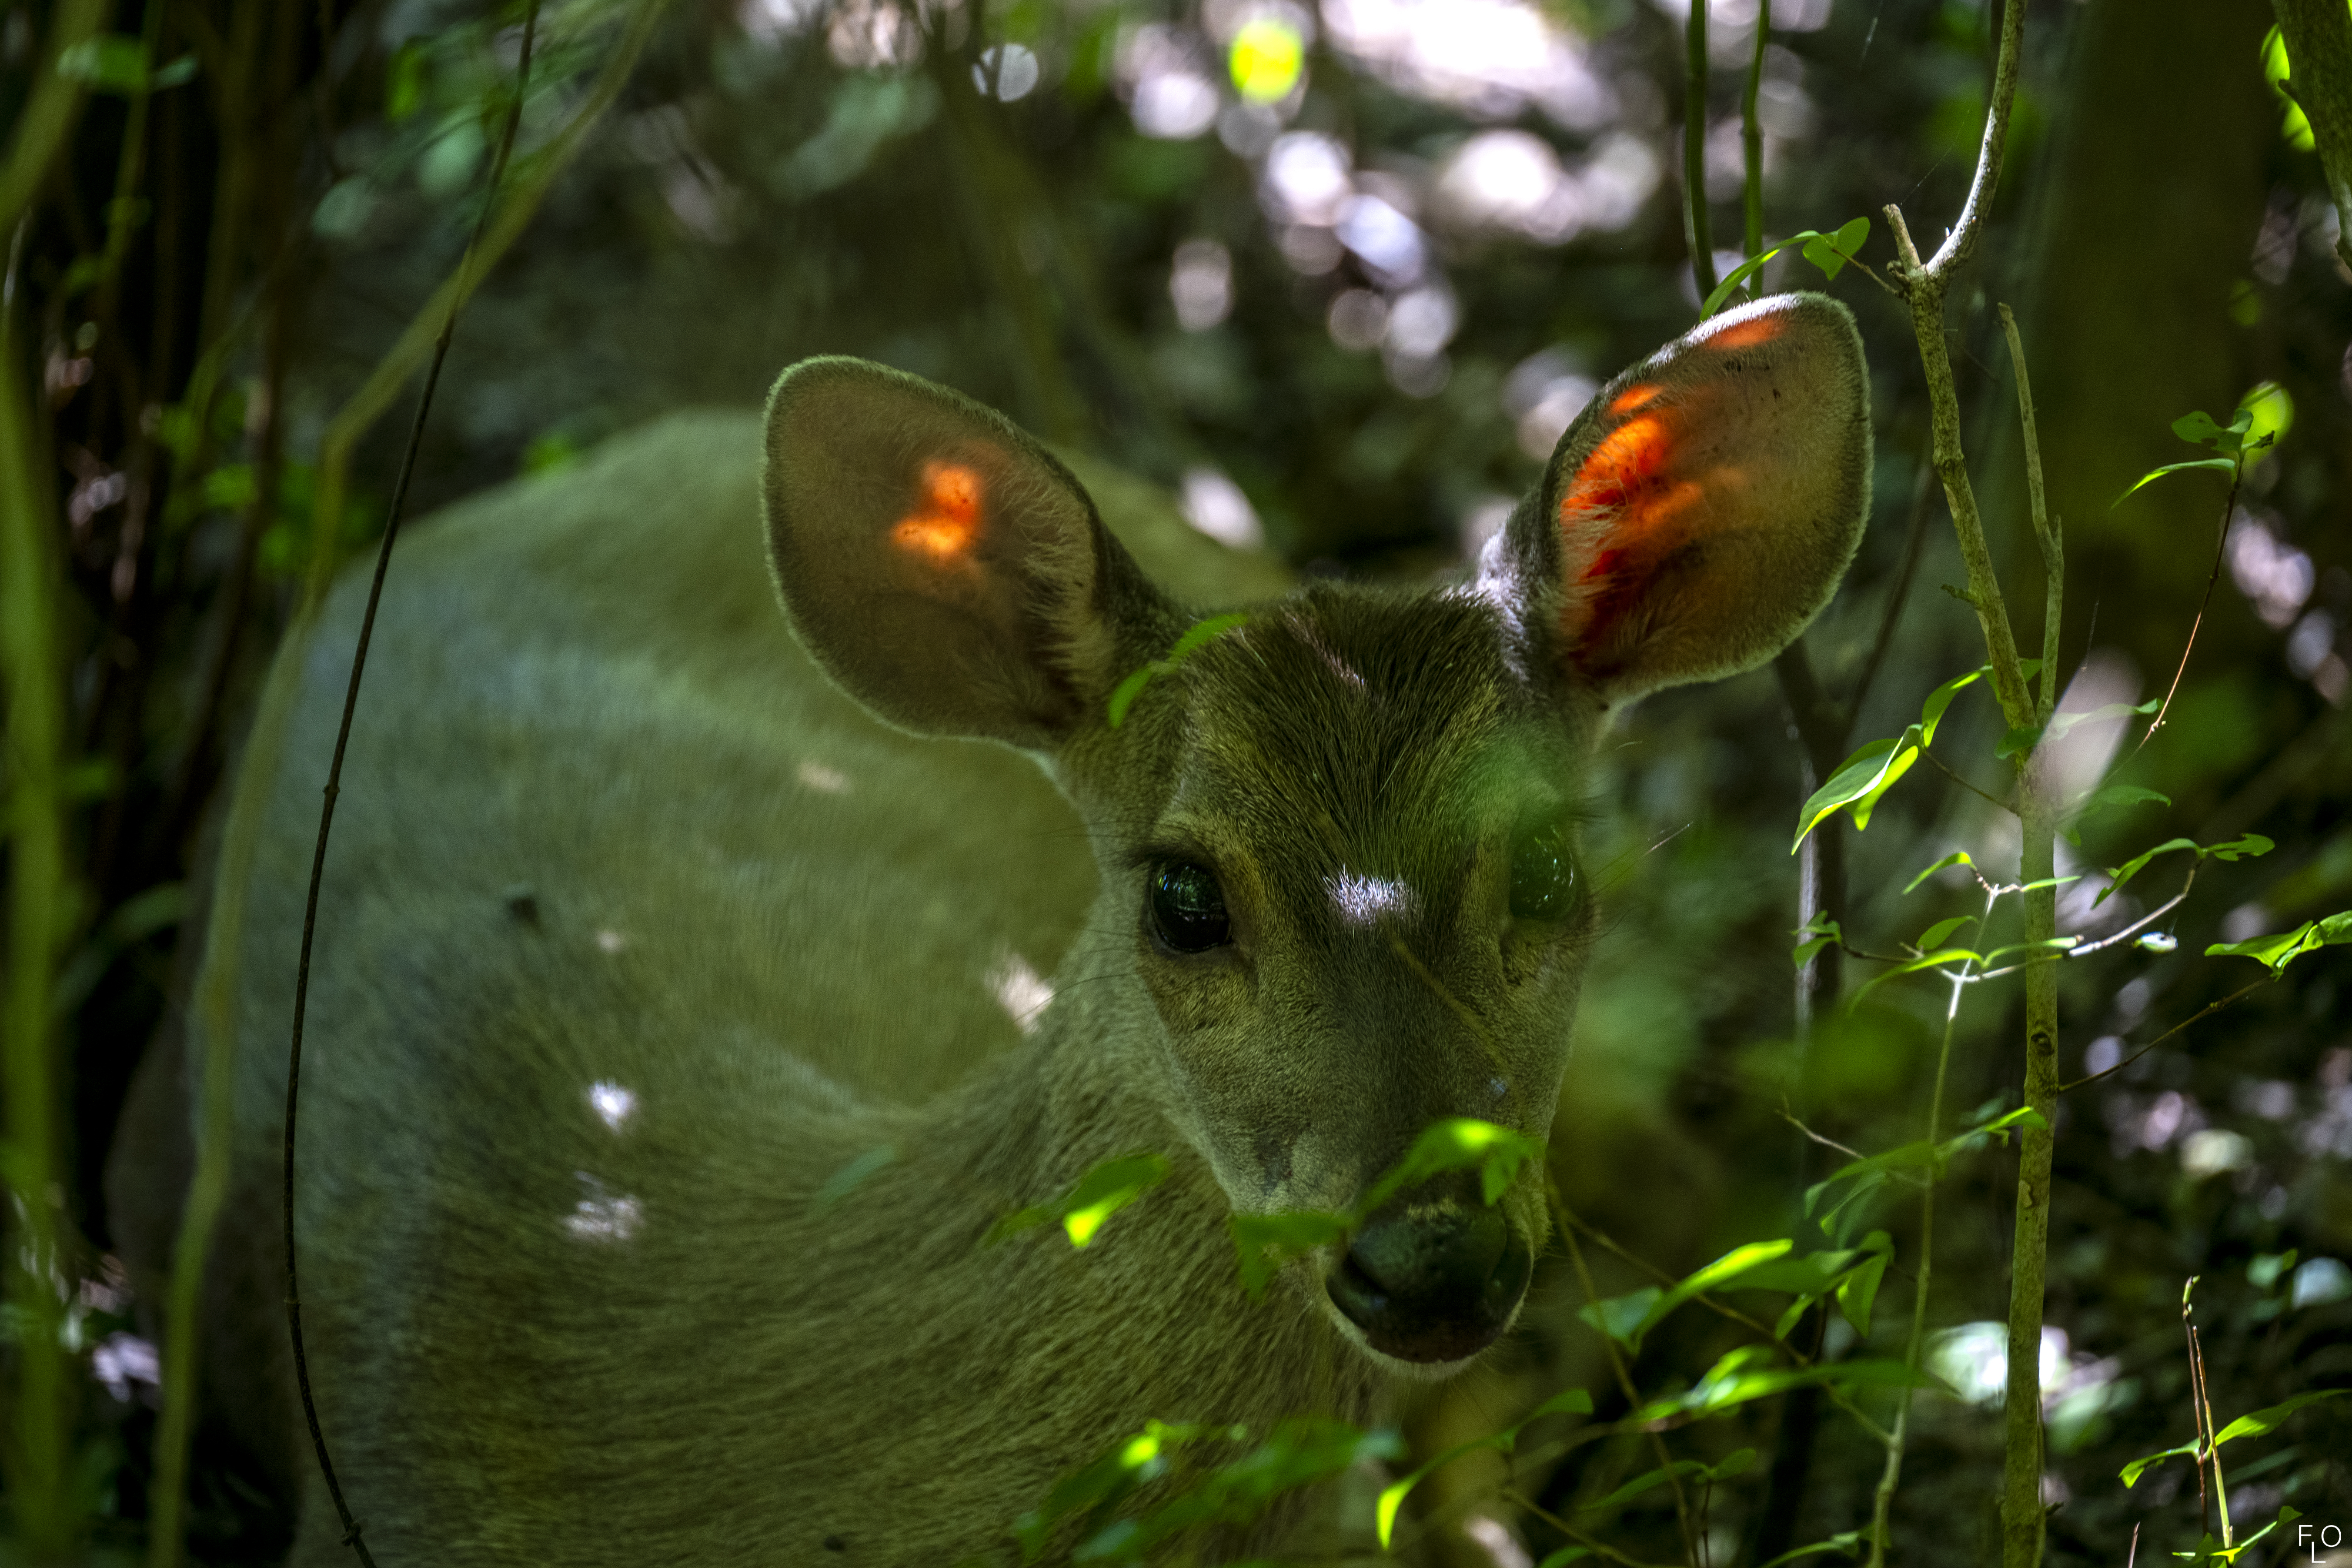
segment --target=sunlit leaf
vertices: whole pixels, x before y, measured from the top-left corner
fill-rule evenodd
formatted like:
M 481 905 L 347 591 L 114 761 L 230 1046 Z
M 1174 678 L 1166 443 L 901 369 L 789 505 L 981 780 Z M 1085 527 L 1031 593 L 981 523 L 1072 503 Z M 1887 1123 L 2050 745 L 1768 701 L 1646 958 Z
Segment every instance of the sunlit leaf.
M 2144 1473 L 2149 1469 L 2171 1458 L 2193 1456 L 2199 1452 L 2199 1445 L 2194 1441 L 2163 1451 L 2145 1456 L 2127 1463 L 2118 1474 L 2126 1488 L 2134 1487 Z
M 2297 957 L 2326 946 L 2352 943 L 2352 910 L 2304 924 L 2293 931 L 2237 943 L 2217 944 L 2206 948 L 2206 956 L 2229 956 L 2248 957 L 2265 964 L 2275 976 Z
M 1948 1391 L 1939 1378 L 1893 1359 L 1857 1360 L 1803 1367 L 1759 1367 L 1753 1364 L 1758 1354 L 1769 1355 L 1769 1347 L 1748 1346 L 1727 1356 L 1681 1396 L 1652 1403 L 1636 1413 L 1636 1420 L 1655 1421 L 1679 1414 L 1714 1415 L 1811 1384 L 1849 1387 L 1910 1387 Z
M 1543 1144 L 1516 1131 L 1474 1118 L 1449 1118 L 1432 1124 L 1421 1134 L 1402 1162 L 1374 1183 L 1356 1207 L 1359 1218 L 1366 1218 L 1398 1193 L 1453 1170 L 1476 1167 L 1481 1172 L 1483 1200 L 1490 1205 L 1498 1200 L 1528 1160 L 1541 1157 Z
M 1166 1177 L 1171 1168 L 1165 1156 L 1147 1152 L 1115 1157 L 1094 1166 L 1055 1203 L 1022 1208 L 999 1219 L 983 1237 L 983 1245 L 993 1245 L 1023 1231 L 1049 1223 L 1061 1223 L 1073 1248 L 1087 1248 L 1108 1218 Z
M 1900 737 L 1870 742 L 1854 752 L 1819 790 L 1806 801 L 1801 816 L 1801 827 L 1790 851 L 1793 855 L 1806 835 L 1837 810 L 1876 799 L 1911 767 L 1916 758 L 1916 726 Z M 1866 825 L 1866 808 L 1857 814 L 1857 825 Z
M 2282 1403 L 2237 1418 L 2215 1435 L 2216 1447 L 2242 1437 L 2263 1436 L 2273 1430 L 2296 1411 L 2315 1403 L 2352 1395 L 2352 1387 L 2339 1387 L 2308 1392 L 2295 1396 Z
M 1973 866 L 1973 861 L 1966 851 L 1958 851 L 1948 855 L 1924 869 L 1906 884 L 1903 891 L 1906 894 L 1916 889 L 1929 877 L 1940 871 L 1956 866 Z
M 2290 433 L 2295 413 L 2291 395 L 2275 382 L 2263 381 L 2249 390 L 2240 401 L 2239 413 L 2247 420 L 2242 440 L 2245 450 L 2253 451 L 2273 446 Z
M 2233 841 L 2204 847 L 2187 838 L 2176 838 L 2155 846 L 2120 866 L 2109 869 L 2110 885 L 2101 891 L 2094 901 L 2094 909 L 2126 884 L 2155 858 L 2179 850 L 2189 850 L 2200 859 L 2210 857 L 2227 862 L 2265 854 L 2276 845 L 2265 836 L 2249 832 Z
M 2284 108 L 2280 134 L 2289 146 L 2300 152 L 2311 152 L 2315 144 L 2315 133 L 2303 109 L 2284 89 L 2291 77 L 2290 63 L 2282 30 L 2275 23 L 2269 30 L 2263 44 L 2263 60 L 2265 78 Z
M 1228 1463 L 1202 1474 L 1142 1518 L 1118 1521 L 1080 1543 L 1072 1555 L 1074 1562 L 1136 1563 L 1154 1556 L 1160 1546 L 1181 1532 L 1205 1525 L 1244 1525 L 1255 1520 L 1285 1494 L 1332 1477 L 1369 1459 L 1392 1459 L 1403 1453 L 1402 1444 L 1391 1430 L 1363 1431 L 1346 1422 L 1321 1416 L 1299 1416 L 1279 1421 L 1264 1442 Z
M 2234 476 L 2238 465 L 2235 460 L 2228 458 L 2209 459 L 2186 461 L 2159 466 L 2146 472 L 2111 503 L 2111 508 L 2154 480 L 2174 474 L 2197 471 L 2216 471 Z

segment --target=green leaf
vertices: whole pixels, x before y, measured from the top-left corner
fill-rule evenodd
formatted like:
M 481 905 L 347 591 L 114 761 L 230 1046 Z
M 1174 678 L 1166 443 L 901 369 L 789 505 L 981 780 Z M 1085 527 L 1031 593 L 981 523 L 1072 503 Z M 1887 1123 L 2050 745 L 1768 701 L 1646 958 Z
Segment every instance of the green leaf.
M 1483 1201 L 1492 1206 L 1506 1192 L 1525 1162 L 1542 1156 L 1544 1144 L 1517 1132 L 1475 1118 L 1449 1118 L 1432 1124 L 1421 1134 L 1402 1161 L 1375 1182 L 1355 1207 L 1358 1221 L 1368 1218 L 1398 1193 L 1453 1170 L 1475 1167 L 1481 1171 Z
M 1537 1564 L 1537 1568 L 1565 1568 L 1565 1565 L 1593 1554 L 1592 1548 L 1582 1546 L 1569 1546 L 1560 1548 L 1549 1553 Z
M 1249 618 L 1245 612 L 1230 612 L 1203 619 L 1187 630 L 1171 648 L 1165 662 L 1171 666 L 1181 662 L 1218 635 L 1246 623 Z
M 2097 811 L 2149 803 L 2169 806 L 2172 802 L 2168 797 L 2156 790 L 2137 786 L 2121 784 L 2105 786 L 2091 793 L 2074 807 L 2069 817 L 2077 821 Z
M 1855 257 L 1868 238 L 1870 225 L 1867 217 L 1858 217 L 1843 225 L 1831 236 L 1815 235 L 1805 240 L 1802 252 L 1805 259 L 1823 272 L 1825 279 L 1833 280 L 1848 261 Z
M 204 506 L 233 510 L 250 505 L 259 496 L 254 468 L 248 464 L 233 464 L 215 468 L 205 476 L 201 491 Z
M 1892 1359 L 1860 1360 L 1804 1367 L 1756 1367 L 1755 1362 L 1772 1354 L 1768 1346 L 1746 1346 L 1728 1354 L 1682 1396 L 1652 1403 L 1636 1413 L 1634 1420 L 1648 1422 L 1695 1413 L 1706 1417 L 1806 1385 L 1944 1389 L 1946 1385 L 1930 1375 Z
M 1154 663 L 1137 669 L 1122 679 L 1110 695 L 1108 705 L 1108 718 L 1110 728 L 1118 728 L 1123 722 L 1126 715 L 1145 686 L 1155 674 L 1163 673 L 1163 665 Z
M 1513 1426 L 1497 1432 L 1459 1444 L 1423 1464 L 1381 1492 L 1376 1504 L 1376 1530 L 1382 1551 L 1390 1547 L 1394 1522 L 1405 1497 L 1423 1478 L 1465 1454 L 1485 1448 L 1510 1453 L 1521 1430 L 1538 1419 L 1559 1414 L 1591 1415 L 1594 1406 L 1589 1392 L 1577 1387 L 1549 1398 Z
M 114 34 L 87 38 L 58 54 L 55 68 L 60 77 L 79 82 L 91 90 L 128 97 L 150 88 L 145 45 L 138 36 Z
M 2181 849 L 2191 851 L 2200 859 L 2209 857 L 2229 862 L 2264 854 L 2275 847 L 2273 841 L 2260 834 L 2249 832 L 2235 840 L 2210 846 L 2201 846 L 2186 838 L 2176 838 L 2158 845 L 2119 866 L 2109 870 L 2110 884 L 2094 899 L 2094 909 L 2134 878 L 2155 858 Z
M 1854 807 L 1857 828 L 1866 827 L 1868 812 L 1878 798 L 1915 764 L 1917 754 L 1916 726 L 1900 737 L 1870 742 L 1858 749 L 1805 804 L 1801 813 L 1801 825 L 1790 850 L 1793 855 L 1804 839 L 1821 821 L 1841 808 Z
M 1801 968 L 1817 953 L 1827 946 L 1843 942 L 1839 923 L 1823 915 L 1817 915 L 1795 934 L 1801 939 L 1791 951 L 1794 967 Z
M 423 40 L 412 40 L 397 48 L 386 70 L 385 119 L 396 125 L 407 120 L 423 105 L 425 93 L 425 69 L 428 51 Z
M 1864 998 L 1879 987 L 1904 976 L 1959 962 L 1983 962 L 1983 956 L 1970 949 L 1949 947 L 1930 951 L 1876 976 L 1858 988 L 1848 1005 L 1850 1009 L 1858 1007 Z
M 1316 1211 L 1289 1211 L 1263 1215 L 1232 1214 L 1227 1224 L 1235 1245 L 1242 1283 L 1252 1299 L 1261 1298 L 1265 1287 L 1289 1259 L 1345 1239 L 1350 1227 L 1347 1216 Z
M 1154 676 L 1172 674 L 1185 658 L 1221 633 L 1246 623 L 1248 617 L 1245 612 L 1231 612 L 1203 619 L 1192 626 L 1179 638 L 1163 659 L 1148 664 L 1119 681 L 1108 701 L 1108 722 L 1111 728 L 1118 728 L 1147 685 Z
M 993 1245 L 1024 1230 L 1048 1223 L 1061 1223 L 1074 1249 L 1087 1248 L 1108 1218 L 1166 1177 L 1171 1168 L 1168 1159 L 1155 1153 L 1142 1152 L 1108 1159 L 1091 1168 L 1055 1203 L 1022 1208 L 999 1219 L 983 1237 L 982 1245 Z
M 2179 438 L 2195 444 L 2212 445 L 2218 441 L 2225 439 L 2229 434 L 2201 410 L 2175 418 L 2170 427 Z
M 1927 951 L 1935 949 L 1956 930 L 1979 917 L 1971 915 L 1960 915 L 1940 921 L 1926 930 L 1913 946 L 1919 951 Z
M 1839 1533 L 1825 1541 L 1811 1543 L 1793 1549 L 1768 1561 L 1759 1568 L 1778 1568 L 1781 1564 L 1810 1555 L 1829 1552 L 1859 1552 L 1872 1542 L 1874 1526 L 1866 1526 L 1857 1530 Z
M 1686 1476 L 1707 1469 L 1702 1461 L 1695 1460 L 1677 1461 L 1667 1467 L 1647 1472 L 1625 1483 L 1603 1498 L 1580 1507 L 1578 1511 L 1590 1512 L 1613 1509 L 1650 1490 L 1666 1484 L 1670 1477 Z
M 1649 1321 L 1651 1310 L 1664 1294 L 1658 1287 L 1643 1287 L 1627 1294 L 1593 1302 L 1579 1309 L 1576 1316 L 1613 1341 L 1638 1349 L 1639 1336 Z
M 2352 911 L 2347 911 L 2306 923 L 2291 932 L 2237 943 L 2214 945 L 2206 948 L 2206 956 L 2231 956 L 2250 957 L 2266 965 L 2275 976 L 2295 958 L 2326 946 L 2352 943 Z
M 2169 1449 L 2142 1457 L 2126 1464 L 2118 1474 L 2126 1488 L 2132 1488 L 2147 1469 L 2169 1458 L 2192 1456 L 2199 1452 L 2199 1445 L 2194 1441 Z
M 2240 400 L 2237 413 L 2245 423 L 2242 442 L 2244 450 L 2254 451 L 2267 448 L 2283 440 L 2294 424 L 2294 412 L 2292 397 L 2275 382 L 2264 381 L 2251 388 Z
M 1838 1288 L 1836 1297 L 1841 1311 L 1858 1335 L 1867 1336 L 1875 1297 L 1892 1257 L 1892 1243 L 1885 1231 L 1872 1231 L 1869 1239 L 1884 1244 L 1874 1251 L 1869 1260 L 1851 1271 Z
M 1713 315 L 1734 291 L 1776 256 L 1792 245 L 1810 237 L 1818 237 L 1814 231 L 1805 232 L 1742 262 L 1730 272 L 1707 297 L 1701 308 L 1701 320 Z
M 1958 865 L 1974 866 L 1972 860 L 1966 851 L 1958 851 L 1946 856 L 1921 871 L 1903 890 L 1906 894 L 1915 890 L 1929 877 L 1938 872 Z
M 2292 1415 L 2306 1406 L 2352 1394 L 2352 1387 L 2340 1387 L 2308 1392 L 2292 1397 L 2282 1403 L 2238 1418 L 2216 1434 L 2214 1441 L 2216 1447 L 2242 1437 L 2262 1436 L 2273 1431 Z
M 1082 1249 L 1089 1244 L 1102 1224 L 1113 1214 L 1166 1178 L 1171 1169 L 1168 1159 L 1155 1153 L 1142 1153 L 1105 1161 L 1089 1171 L 1063 1200 L 1060 1218 L 1072 1248 Z
M 2111 504 L 2111 509 L 2124 499 L 2155 480 L 2173 474 L 2203 470 L 2219 471 L 2235 476 L 2238 465 L 2229 457 L 2188 461 L 2163 465 L 2146 472 Z

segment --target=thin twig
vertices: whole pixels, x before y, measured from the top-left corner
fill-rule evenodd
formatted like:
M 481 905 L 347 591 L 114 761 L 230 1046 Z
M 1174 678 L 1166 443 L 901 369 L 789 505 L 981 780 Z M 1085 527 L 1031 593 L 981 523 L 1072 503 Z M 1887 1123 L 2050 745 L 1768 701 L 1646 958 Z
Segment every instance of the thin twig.
M 2002 811 L 2012 816 L 2020 815 L 2016 807 L 2001 800 L 1974 784 L 1945 764 L 1930 751 L 1923 748 L 1919 755 L 1954 781 Z
M 1870 1568 L 1884 1568 L 1892 1501 L 1899 1481 L 1914 1390 L 1909 1377 L 1899 1395 L 1895 1426 L 1885 1441 L 1886 1461 L 1874 1496 Z M 1930 1176 L 1922 1191 L 1919 1261 L 1915 1279 L 1912 1320 L 1906 1349 L 1905 1368 L 1916 1377 L 1925 1331 L 1925 1321 L 1931 1277 L 1935 1209 L 1935 1182 Z M 1927 1143 L 1931 1152 L 1940 1145 L 1940 1120 L 1961 989 L 1956 983 L 1950 995 L 1929 1105 Z M 1979 919 L 1979 934 L 2000 894 L 1988 894 L 1985 915 Z
M 388 564 L 396 540 L 429 409 L 467 292 L 462 286 L 454 294 L 433 351 L 394 490 L 363 612 L 326 785 L 307 894 L 296 980 L 284 1124 L 282 1192 L 288 1323 L 297 1382 L 308 1429 L 323 1479 L 344 1531 L 344 1539 L 366 1568 L 374 1565 L 336 1475 L 318 1414 L 303 1344 L 298 1282 L 295 1191 L 299 1066 L 311 960 L 325 860 L 342 767 Z M 540 0 L 528 0 L 515 89 L 490 173 L 488 196 L 458 271 L 461 278 L 467 272 L 490 218 L 513 144 L 529 81 Z
M 2067 958 L 2077 958 L 2128 939 L 2185 902 L 2202 861 L 2192 862 L 2181 890 L 2171 899 L 2125 928 L 2095 941 L 2078 945 L 2066 952 Z
M 2063 1093 L 2094 1083 L 2122 1071 L 2183 1030 L 2213 1013 L 2233 1004 L 2261 987 L 2280 977 L 2275 974 L 2268 974 L 2224 998 L 2212 1003 L 2107 1069 L 2060 1086 L 2058 1092 Z
M 2221 512 L 2214 555 L 2208 580 L 2184 649 L 2158 713 L 2134 748 L 2134 755 L 2143 748 L 2162 726 L 2183 677 L 2216 585 L 2226 552 L 2226 543 L 2243 476 L 2245 459 L 2241 452 Z
M 1685 236 L 1696 290 L 1702 301 L 1710 297 L 1719 283 L 1714 264 L 1706 185 L 1705 153 L 1709 61 L 1707 44 L 1708 0 L 1691 0 L 1685 31 L 1684 158 Z
M 1762 0 L 1756 18 L 1752 51 L 1743 89 L 1741 109 L 1744 173 L 1743 187 L 1746 255 L 1752 258 L 1763 253 L 1762 141 L 1759 111 L 1760 80 L 1770 32 L 1770 0 Z M 1764 291 L 1761 268 L 1753 276 L 1749 287 L 1750 298 L 1760 298 Z
M 2042 658 L 2039 680 L 2038 721 L 2046 726 L 2054 708 L 2057 692 L 2063 567 L 2063 540 L 2058 526 L 2047 517 L 2041 456 L 2027 366 L 2014 317 L 2008 304 L 1998 306 L 2017 384 L 2032 524 L 2044 565 L 2046 593 Z
M 1506 1488 L 1498 1495 L 1523 1507 L 1528 1512 L 1551 1525 L 1578 1544 L 1585 1547 L 1602 1558 L 1620 1564 L 1622 1568 L 1665 1568 L 1665 1565 L 1643 1563 L 1601 1540 L 1579 1530 L 1516 1489 Z
M 1696 1542 L 1686 1495 L 1659 1432 L 1653 1428 L 1645 1431 L 1672 1491 L 1687 1562 L 1695 1568 L 1697 1563 Z M 1549 1172 L 1545 1173 L 1549 1197 L 1558 1215 L 1572 1264 L 1589 1304 L 1597 1304 L 1600 1299 L 1577 1239 L 1573 1218 Z M 1602 1330 L 1601 1335 L 1612 1372 L 1630 1408 L 1638 1410 L 1642 1403 L 1614 1338 Z
M 1866 1157 L 1858 1151 L 1818 1133 L 1790 1113 L 1784 1102 L 1780 1113 L 1782 1118 L 1810 1141 L 1841 1154 L 1853 1160 L 1860 1160 Z

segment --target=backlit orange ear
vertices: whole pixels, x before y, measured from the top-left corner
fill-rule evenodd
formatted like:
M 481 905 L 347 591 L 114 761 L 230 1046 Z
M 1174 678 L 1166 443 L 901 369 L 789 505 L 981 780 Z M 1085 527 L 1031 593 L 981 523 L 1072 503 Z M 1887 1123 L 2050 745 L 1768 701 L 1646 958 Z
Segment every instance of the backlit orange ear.
M 1050 752 L 1089 726 L 1103 724 L 1108 694 L 1118 679 L 1172 641 L 1173 614 L 1101 524 L 1085 490 L 1049 453 L 996 413 L 920 379 L 856 360 L 803 361 L 781 378 L 770 400 L 762 484 L 772 564 L 787 615 L 802 643 L 844 689 L 885 720 L 921 734 L 983 737 Z
M 1548 524 L 1556 533 L 1528 557 L 1553 563 L 1560 648 L 1570 669 L 1608 700 L 1752 666 L 1782 647 L 1824 603 L 1850 558 L 1867 507 L 1869 471 L 1867 391 L 1857 337 L 1844 308 L 1819 297 L 1790 296 L 1760 302 L 1707 323 L 1612 382 L 1562 438 L 1528 525 Z
M 900 518 L 892 530 L 893 540 L 901 549 L 929 558 L 942 566 L 967 557 L 980 527 L 984 486 L 979 471 L 964 464 L 929 459 L 921 469 L 921 497 L 916 508 Z

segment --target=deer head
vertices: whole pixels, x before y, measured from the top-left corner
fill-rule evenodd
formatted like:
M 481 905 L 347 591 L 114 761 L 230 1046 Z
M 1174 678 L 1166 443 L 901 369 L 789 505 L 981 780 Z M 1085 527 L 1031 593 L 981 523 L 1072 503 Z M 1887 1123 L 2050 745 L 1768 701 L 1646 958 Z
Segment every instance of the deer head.
M 1326 584 L 1256 608 L 1151 680 L 1115 725 L 1111 694 L 1196 623 L 1143 577 L 1062 465 L 998 414 L 915 378 L 851 360 L 811 360 L 786 373 L 770 402 L 764 486 L 774 570 L 788 617 L 807 648 L 843 687 L 887 722 L 927 735 L 990 737 L 1037 755 L 1087 823 L 1103 879 L 1091 931 L 1066 966 L 1088 986 L 1050 1048 L 1105 1059 L 1209 1169 L 1236 1213 L 1349 1209 L 1436 1119 L 1474 1116 L 1542 1139 L 1550 1129 L 1596 913 L 1576 837 L 1585 759 L 1611 712 L 1648 690 L 1749 670 L 1786 645 L 1827 601 L 1852 556 L 1869 502 L 1868 394 L 1858 337 L 1843 308 L 1816 296 L 1769 299 L 1711 321 L 1619 377 L 1595 397 L 1469 580 L 1412 591 Z M 1539 1169 L 1531 1164 L 1492 1206 L 1465 1173 L 1402 1191 L 1291 1272 L 1348 1336 L 1392 1370 L 1445 1370 L 1480 1351 L 1511 1322 L 1549 1227 Z M 1057 1115 L 1092 1113 L 1075 1092 Z

